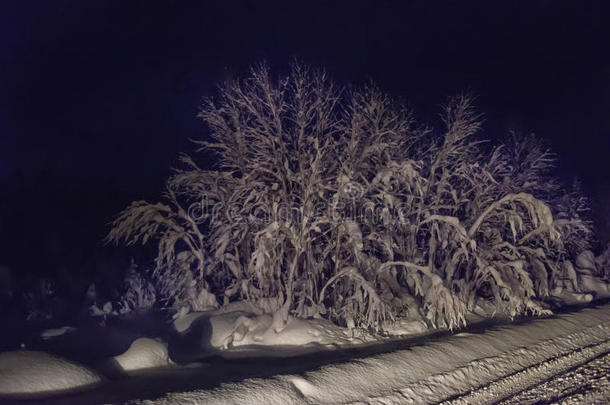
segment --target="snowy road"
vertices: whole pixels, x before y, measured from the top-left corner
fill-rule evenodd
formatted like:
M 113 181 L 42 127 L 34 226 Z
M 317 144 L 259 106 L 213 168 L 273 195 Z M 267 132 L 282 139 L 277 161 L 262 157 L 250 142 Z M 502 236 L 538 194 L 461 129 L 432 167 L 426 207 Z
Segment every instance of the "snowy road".
M 607 404 L 610 400 L 610 354 L 605 354 L 583 365 L 556 376 L 544 383 L 524 391 L 505 401 L 501 402 L 501 405 L 521 405 L 546 403 L 553 404 L 557 403 L 566 404 L 585 404 L 589 405 L 598 404 Z
M 481 333 L 462 333 L 402 350 L 352 360 L 344 363 L 332 364 L 302 373 L 277 375 L 271 378 L 251 378 L 238 383 L 227 383 L 213 389 L 169 394 L 156 400 L 137 403 L 156 404 L 188 403 L 195 404 L 236 404 L 240 403 L 261 404 L 390 404 L 432 403 L 473 404 L 497 403 L 516 395 L 528 395 L 531 399 L 551 397 L 545 392 L 535 392 L 530 389 L 558 375 L 569 374 L 569 369 L 590 362 L 589 375 L 603 375 L 604 371 L 599 371 L 592 360 L 610 352 L 610 304 L 546 319 L 539 319 L 519 325 L 504 326 Z M 599 383 L 600 393 L 590 393 L 590 400 L 596 395 L 604 395 L 604 384 Z M 599 381 L 606 381 L 600 376 Z
M 294 359 L 269 358 L 210 363 L 194 369 L 181 368 L 171 373 L 113 381 L 101 389 L 44 403 L 81 404 L 85 403 L 190 404 L 382 404 L 437 403 L 459 404 L 500 403 L 504 400 L 508 404 L 548 401 L 558 398 L 569 403 L 593 403 L 600 398 L 608 398 L 608 376 L 610 345 L 610 303 L 597 307 L 517 324 L 472 328 L 467 333 L 443 334 L 410 341 L 376 352 L 372 348 L 320 353 Z M 590 383 L 587 387 L 580 382 L 586 379 Z M 153 398 L 147 401 L 134 398 Z
M 510 375 L 491 382 L 467 394 L 453 400 L 444 402 L 444 404 L 499 404 L 510 405 L 557 403 L 590 404 L 595 403 L 606 404 L 610 395 L 610 386 L 607 375 L 610 365 L 610 345 L 608 341 L 596 345 L 588 346 L 550 359 Z M 604 353 L 599 358 L 594 357 L 600 353 Z M 588 402 L 583 399 L 587 398 Z

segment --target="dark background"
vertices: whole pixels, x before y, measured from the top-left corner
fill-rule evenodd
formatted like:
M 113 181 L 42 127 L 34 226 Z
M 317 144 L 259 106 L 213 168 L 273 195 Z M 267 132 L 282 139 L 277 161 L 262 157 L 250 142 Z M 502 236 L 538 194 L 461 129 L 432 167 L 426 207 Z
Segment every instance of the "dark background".
M 313 1 L 272 3 L 263 1 L 173 2 L 137 1 L 13 1 L 0 1 L 0 264 L 10 265 L 22 274 L 43 275 L 68 274 L 86 279 L 100 273 L 122 271 L 127 256 L 137 252 L 102 246 L 108 222 L 133 199 L 158 199 L 165 180 L 180 151 L 191 151 L 188 139 L 205 137 L 205 127 L 195 116 L 202 96 L 213 94 L 218 80 L 245 74 L 251 64 L 266 60 L 275 72 L 284 72 L 293 56 L 315 66 L 324 66 L 336 81 L 358 85 L 373 79 L 382 89 L 404 100 L 423 119 L 434 119 L 439 105 L 450 95 L 469 90 L 478 95 L 477 106 L 486 116 L 484 137 L 501 140 L 511 128 L 545 137 L 561 158 L 557 173 L 568 182 L 578 176 L 595 205 L 593 213 L 601 243 L 609 241 L 610 187 L 608 176 L 610 165 L 610 10 L 605 1 L 495 1 L 347 2 Z

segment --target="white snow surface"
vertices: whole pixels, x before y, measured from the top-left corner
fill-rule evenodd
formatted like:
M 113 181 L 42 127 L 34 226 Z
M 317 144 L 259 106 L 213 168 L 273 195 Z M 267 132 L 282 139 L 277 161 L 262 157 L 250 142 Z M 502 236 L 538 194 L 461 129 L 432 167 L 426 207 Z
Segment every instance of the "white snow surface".
M 182 333 L 187 333 L 193 322 L 201 318 L 208 318 L 212 331 L 209 344 L 214 348 L 223 349 L 235 348 L 245 346 L 300 346 L 314 344 L 326 346 L 342 346 L 367 342 L 374 340 L 372 336 L 358 331 L 356 337 L 353 331 L 340 327 L 327 320 L 321 319 L 311 319 L 289 318 L 285 327 L 280 332 L 276 332 L 272 327 L 273 316 L 268 314 L 259 315 L 242 311 L 224 312 L 212 311 L 214 312 L 200 312 L 190 313 L 175 320 L 174 325 L 175 329 Z M 412 333 L 414 327 L 420 332 L 422 325 L 405 324 L 403 329 L 410 325 Z
M 191 326 L 194 321 L 203 317 L 219 316 L 224 315 L 232 318 L 231 314 L 240 316 L 247 313 L 253 314 L 257 312 L 254 307 L 244 301 L 239 301 L 230 303 L 218 309 L 212 309 L 205 311 L 184 312 L 180 311 L 175 315 L 173 324 L 176 331 L 180 333 L 186 332 Z
M 406 319 L 397 319 L 397 320 L 384 323 L 383 327 L 383 331 L 393 336 L 413 336 L 429 332 L 429 328 L 423 320 L 413 320 L 404 318 Z
M 174 328 L 177 332 L 182 333 L 186 332 L 191 326 L 193 322 L 200 318 L 205 317 L 210 315 L 204 312 L 191 312 L 184 315 L 182 315 L 176 318 L 173 323 Z
M 579 304 L 591 302 L 594 299 L 604 299 L 610 297 L 610 284 L 598 275 L 603 273 L 603 269 L 598 268 L 598 265 L 604 266 L 605 261 L 604 257 L 595 258 L 592 252 L 587 250 L 579 254 L 574 265 L 568 261 L 564 262 L 564 266 L 565 272 L 564 277 L 560 278 L 550 294 L 565 304 Z
M 43 340 L 47 340 L 50 339 L 72 332 L 76 330 L 74 327 L 67 326 L 63 326 L 63 327 L 47 329 L 43 331 L 40 335 Z
M 537 385 L 501 403 L 501 405 L 519 405 L 536 404 L 541 402 L 560 403 L 564 405 L 573 404 L 600 405 L 608 403 L 610 398 L 610 354 L 606 354 L 581 366 L 554 377 L 542 384 Z
M 585 250 L 578 255 L 575 263 L 577 267 L 581 270 L 587 270 L 592 273 L 595 273 L 597 270 L 595 260 L 595 256 L 593 252 L 589 250 Z
M 64 359 L 43 352 L 23 350 L 0 353 L 0 398 L 5 397 L 19 396 L 28 397 L 37 394 L 44 394 L 64 392 L 97 384 L 102 381 L 101 377 L 94 371 Z
M 339 327 L 324 319 L 305 319 L 289 318 L 287 324 L 280 332 L 276 332 L 271 326 L 273 320 L 271 315 L 262 315 L 253 317 L 245 316 L 236 319 L 237 330 L 233 333 L 232 347 L 236 347 L 248 345 L 279 346 L 300 346 L 314 343 L 324 345 L 338 346 L 362 342 L 362 338 L 352 337 L 348 329 Z
M 606 298 L 610 297 L 610 285 L 598 277 L 593 276 L 585 274 L 581 275 L 581 287 L 583 291 L 595 293 L 596 298 Z
M 168 352 L 166 345 L 153 339 L 147 338 L 137 338 L 130 346 L 126 352 L 113 358 L 123 371 L 128 373 L 148 369 L 170 366 L 174 364 L 170 358 Z
M 587 361 L 591 358 L 610 351 L 610 303 L 601 307 L 585 309 L 575 313 L 560 315 L 554 318 L 540 319 L 524 324 L 504 326 L 482 334 L 472 333 L 456 334 L 445 339 L 393 352 L 330 365 L 297 375 L 281 375 L 271 378 L 252 378 L 240 382 L 224 384 L 216 389 L 170 394 L 157 400 L 137 402 L 149 404 L 171 404 L 178 403 L 201 404 L 303 404 L 370 403 L 389 404 L 434 403 L 465 394 L 507 376 L 547 363 L 553 365 L 554 358 L 565 359 L 560 365 L 565 368 L 571 365 L 570 361 Z M 528 373 L 530 379 L 536 377 L 536 373 Z M 494 400 L 502 399 L 501 395 Z

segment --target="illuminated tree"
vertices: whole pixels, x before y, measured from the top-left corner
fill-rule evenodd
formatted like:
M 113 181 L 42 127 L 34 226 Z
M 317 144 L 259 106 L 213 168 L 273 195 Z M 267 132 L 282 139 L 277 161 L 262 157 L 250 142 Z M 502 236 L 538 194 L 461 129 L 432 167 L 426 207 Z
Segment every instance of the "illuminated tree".
M 547 155 L 511 155 L 515 150 L 501 145 L 487 154 L 475 137 L 481 126 L 469 96 L 452 97 L 443 110 L 444 130 L 435 132 L 419 125 L 410 113 L 373 86 L 348 91 L 337 87 L 323 73 L 295 64 L 287 76 L 274 80 L 265 66 L 252 69 L 250 78 L 223 84 L 217 98 L 206 100 L 199 114 L 210 130 L 211 142 L 197 141 L 200 150 L 213 151 L 219 160 L 216 170 L 201 169 L 190 156 L 182 156 L 183 166 L 168 180 L 165 203 L 135 202 L 118 216 L 107 239 L 130 244 L 155 239 L 159 247 L 154 271 L 171 306 L 199 309 L 243 299 L 260 311 L 274 314 L 274 329 L 282 329 L 289 316 L 323 316 L 349 326 L 375 327 L 415 306 L 432 324 L 453 327 L 465 323 L 465 313 L 483 299 L 512 316 L 526 311 L 541 313 L 561 255 L 565 252 L 561 234 L 583 225 L 580 218 L 553 219 L 551 204 L 557 201 L 545 194 L 557 191 L 542 176 Z M 530 186 L 532 181 L 547 185 L 549 190 Z

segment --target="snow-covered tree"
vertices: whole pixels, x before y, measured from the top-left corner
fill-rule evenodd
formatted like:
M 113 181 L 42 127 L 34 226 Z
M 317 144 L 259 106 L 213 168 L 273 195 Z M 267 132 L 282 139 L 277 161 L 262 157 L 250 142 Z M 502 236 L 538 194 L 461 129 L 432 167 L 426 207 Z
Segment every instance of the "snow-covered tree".
M 553 211 L 560 210 L 553 183 L 542 177 L 548 163 L 546 152 L 516 149 L 503 145 L 486 152 L 476 137 L 482 124 L 469 96 L 452 97 L 443 110 L 444 129 L 436 132 L 417 124 L 412 114 L 372 85 L 358 90 L 345 90 L 330 82 L 325 74 L 295 63 L 288 75 L 274 80 L 265 66 L 253 68 L 248 79 L 224 83 L 217 98 L 207 99 L 199 114 L 210 130 L 211 141 L 197 141 L 200 150 L 213 151 L 219 159 L 217 169 L 200 168 L 190 156 L 182 156 L 183 166 L 168 180 L 164 203 L 134 202 L 118 216 L 107 239 L 130 244 L 156 239 L 158 246 L 155 275 L 166 284 L 164 294 L 171 305 L 193 309 L 244 299 L 263 312 L 274 313 L 274 328 L 281 329 L 289 316 L 324 316 L 342 324 L 378 327 L 381 322 L 415 306 L 432 324 L 455 327 L 465 322 L 465 313 L 483 299 L 512 316 L 526 311 L 540 313 L 562 253 L 566 234 L 584 225 L 579 217 L 553 218 Z

